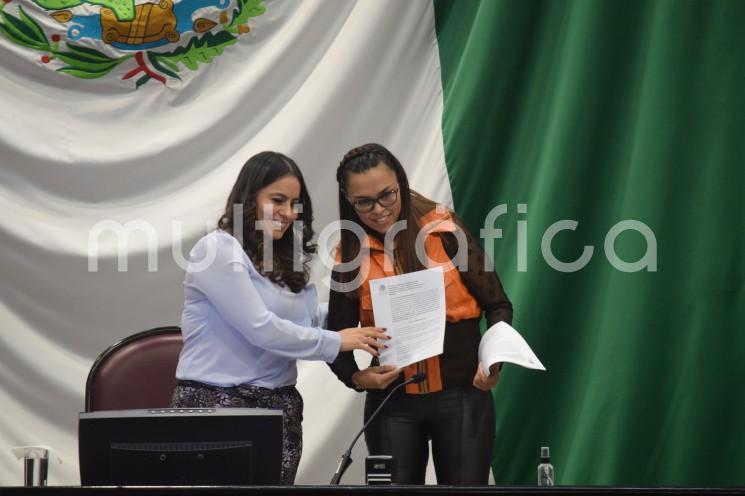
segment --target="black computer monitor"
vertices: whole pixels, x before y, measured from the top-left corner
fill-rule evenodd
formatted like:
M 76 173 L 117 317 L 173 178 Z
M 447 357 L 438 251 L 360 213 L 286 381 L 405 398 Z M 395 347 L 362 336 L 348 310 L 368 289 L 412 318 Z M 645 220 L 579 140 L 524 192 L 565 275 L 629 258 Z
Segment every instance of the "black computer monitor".
M 83 486 L 98 485 L 279 485 L 282 453 L 282 410 L 242 408 L 190 409 L 159 409 L 104 411 L 79 414 L 79 455 L 81 482 Z

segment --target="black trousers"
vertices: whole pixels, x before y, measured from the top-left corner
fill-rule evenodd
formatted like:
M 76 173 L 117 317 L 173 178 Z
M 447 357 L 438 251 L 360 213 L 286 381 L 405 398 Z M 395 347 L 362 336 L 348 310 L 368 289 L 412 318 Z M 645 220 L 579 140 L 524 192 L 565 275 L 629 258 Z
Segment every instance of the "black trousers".
M 397 470 L 395 484 L 424 484 L 429 454 L 429 442 L 431 438 L 433 459 L 438 485 L 487 485 L 495 432 L 495 421 L 493 400 L 490 392 L 481 391 L 471 386 L 449 388 L 441 392 L 425 394 L 407 394 L 402 391 L 396 393 L 365 432 L 365 438 L 370 455 L 394 455 Z M 365 404 L 365 421 L 373 413 L 383 399 L 381 395 L 368 393 Z

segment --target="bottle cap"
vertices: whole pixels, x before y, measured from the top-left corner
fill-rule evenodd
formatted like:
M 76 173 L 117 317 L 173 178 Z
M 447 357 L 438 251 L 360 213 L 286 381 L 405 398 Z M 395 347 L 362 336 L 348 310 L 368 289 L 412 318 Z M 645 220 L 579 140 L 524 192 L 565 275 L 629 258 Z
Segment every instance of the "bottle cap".
M 540 457 L 543 459 L 549 459 L 550 457 L 550 452 L 549 447 L 541 447 L 540 452 Z

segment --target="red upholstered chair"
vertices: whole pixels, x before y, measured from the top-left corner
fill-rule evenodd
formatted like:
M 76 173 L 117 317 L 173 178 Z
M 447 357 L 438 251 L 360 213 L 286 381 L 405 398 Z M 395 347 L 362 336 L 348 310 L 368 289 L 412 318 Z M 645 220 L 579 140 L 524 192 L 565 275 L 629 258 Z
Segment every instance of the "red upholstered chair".
M 111 346 L 98 357 L 92 366 L 87 379 L 85 395 L 85 411 L 161 408 L 168 407 L 176 384 L 175 372 L 182 343 L 180 327 L 170 326 L 152 329 L 132 335 Z

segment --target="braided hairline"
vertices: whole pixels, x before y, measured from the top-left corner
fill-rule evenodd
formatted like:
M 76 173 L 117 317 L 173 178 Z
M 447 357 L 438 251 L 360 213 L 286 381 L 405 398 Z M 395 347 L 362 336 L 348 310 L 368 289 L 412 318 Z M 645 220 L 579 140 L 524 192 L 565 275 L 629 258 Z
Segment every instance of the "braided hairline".
M 347 170 L 347 165 L 353 160 L 366 155 L 377 156 L 385 159 L 387 155 L 385 148 L 375 143 L 368 143 L 354 148 L 345 154 L 337 169 L 336 178 L 338 183 L 344 188 L 344 181 Z

